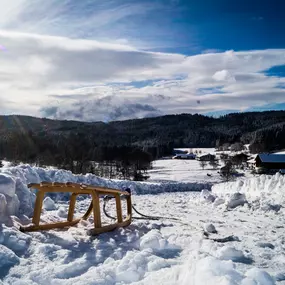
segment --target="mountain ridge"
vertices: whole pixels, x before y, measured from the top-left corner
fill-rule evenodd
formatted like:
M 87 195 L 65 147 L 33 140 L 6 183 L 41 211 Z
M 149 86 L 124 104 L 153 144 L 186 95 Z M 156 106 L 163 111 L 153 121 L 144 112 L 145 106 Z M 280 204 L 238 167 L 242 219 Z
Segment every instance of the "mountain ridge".
M 151 147 L 165 146 L 169 149 L 176 147 L 211 147 L 220 146 L 225 143 L 232 143 L 239 142 L 252 144 L 256 143 L 261 144 L 266 143 L 265 140 L 271 141 L 272 148 L 285 148 L 284 142 L 282 138 L 285 134 L 285 111 L 265 111 L 259 112 L 233 113 L 221 116 L 217 118 L 206 116 L 199 114 L 185 114 L 167 115 L 156 117 L 107 122 L 87 122 L 64 120 L 57 120 L 18 115 L 0 116 L 0 133 L 2 137 L 0 143 L 12 141 L 16 137 L 21 135 L 25 138 L 29 137 L 33 140 L 62 141 L 71 144 L 75 144 L 75 140 L 83 144 L 87 141 L 92 145 L 103 147 L 109 147 L 128 145 L 147 149 Z M 270 145 L 264 147 L 264 150 L 271 150 Z M 77 144 L 79 148 L 81 144 Z

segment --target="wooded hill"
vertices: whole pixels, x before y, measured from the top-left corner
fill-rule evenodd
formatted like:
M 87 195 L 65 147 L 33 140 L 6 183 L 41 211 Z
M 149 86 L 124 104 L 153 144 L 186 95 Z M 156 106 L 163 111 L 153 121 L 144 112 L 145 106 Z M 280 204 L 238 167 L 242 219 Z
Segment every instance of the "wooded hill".
M 28 162 L 42 159 L 48 163 L 54 159 L 62 161 L 71 157 L 75 160 L 84 157 L 89 160 L 105 160 L 109 152 L 110 156 L 118 155 L 120 148 L 125 147 L 137 148 L 149 153 L 155 158 L 168 154 L 172 151 L 173 147 L 213 147 L 228 143 L 242 142 L 251 144 L 253 152 L 266 151 L 285 148 L 285 111 L 268 111 L 264 112 L 234 113 L 216 118 L 195 114 L 168 115 L 159 117 L 110 122 L 109 123 L 95 122 L 62 121 L 24 116 L 0 116 L 0 159 L 6 158 Z

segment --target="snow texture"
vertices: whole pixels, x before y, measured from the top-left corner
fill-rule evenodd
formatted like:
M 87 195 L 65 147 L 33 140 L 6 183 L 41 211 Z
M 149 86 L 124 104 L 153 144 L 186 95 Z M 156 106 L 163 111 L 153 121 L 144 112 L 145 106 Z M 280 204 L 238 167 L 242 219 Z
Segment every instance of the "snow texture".
M 212 184 L 193 182 L 186 183 L 180 182 L 173 182 L 163 183 L 161 182 L 143 183 L 128 181 L 104 179 L 91 174 L 81 175 L 74 175 L 69 171 L 55 169 L 51 168 L 47 169 L 36 167 L 32 167 L 29 165 L 22 165 L 15 167 L 3 167 L 0 171 L 0 194 L 4 194 L 8 205 L 4 206 L 5 202 L 3 196 L 0 201 L 0 219 L 3 220 L 9 215 L 14 215 L 23 214 L 29 216 L 31 216 L 33 209 L 33 204 L 35 200 L 35 195 L 31 190 L 27 188 L 27 183 L 38 183 L 42 181 L 57 182 L 67 182 L 82 183 L 103 186 L 122 190 L 127 187 L 131 188 L 134 194 L 146 194 L 151 193 L 155 194 L 168 192 L 183 191 L 200 191 L 205 188 L 210 189 Z M 60 194 L 50 194 L 50 197 L 60 200 L 69 200 L 69 193 L 62 193 Z M 49 198 L 46 198 L 44 205 L 45 210 L 54 210 L 55 206 Z M 6 212 L 1 211 L 2 208 L 6 208 Z
M 56 208 L 55 202 L 49 197 L 46 197 L 43 202 L 43 208 L 46 210 L 55 210 Z
M 78 285 L 117 285 L 129 284 L 144 285 L 159 284 L 174 285 L 179 284 L 186 285 L 260 285 L 285 284 L 284 227 L 285 213 L 283 209 L 285 199 L 285 177 L 278 174 L 274 176 L 262 176 L 238 180 L 234 182 L 216 184 L 211 188 L 212 182 L 200 182 L 193 179 L 189 182 L 173 181 L 139 183 L 135 182 L 103 179 L 90 174 L 84 175 L 74 175 L 69 171 L 39 168 L 28 165 L 22 165 L 15 167 L 2 167 L 0 174 L 0 278 L 5 285 L 67 284 Z M 30 224 L 35 198 L 34 190 L 27 189 L 28 183 L 41 181 L 74 182 L 105 186 L 120 189 L 130 187 L 134 193 L 133 202 L 139 210 L 145 214 L 164 217 L 160 220 L 134 220 L 130 226 L 94 237 L 88 236 L 88 229 L 92 228 L 93 218 L 81 222 L 76 226 L 68 229 L 26 233 L 18 231 L 19 224 Z M 42 222 L 52 222 L 66 218 L 69 198 L 67 194 L 51 194 L 45 198 Z M 91 202 L 89 198 L 77 200 L 75 215 L 82 215 Z M 114 204 L 111 200 L 108 210 L 113 216 L 115 211 Z M 103 224 L 111 221 L 102 215 Z M 208 232 L 208 237 L 203 236 L 204 230 Z
M 224 183 L 213 185 L 212 190 L 213 194 L 221 198 L 225 199 L 225 202 L 230 209 L 238 205 L 242 205 L 247 202 L 254 208 L 258 208 L 267 211 L 273 210 L 274 211 L 279 211 L 285 204 L 285 176 L 278 173 L 272 176 L 266 175 L 261 175 L 256 177 Z
M 243 262 L 246 258 L 244 254 L 241 250 L 237 250 L 236 248 L 232 247 L 225 246 L 218 250 L 217 255 L 218 258 L 224 260 L 230 260 L 238 262 Z
M 20 263 L 19 262 L 19 257 L 10 249 L 0 244 L 0 275 L 2 278 L 1 274 L 7 269 L 8 269 L 16 264 Z
M 217 231 L 214 225 L 210 223 L 208 223 L 204 225 L 204 230 L 208 233 L 217 233 Z

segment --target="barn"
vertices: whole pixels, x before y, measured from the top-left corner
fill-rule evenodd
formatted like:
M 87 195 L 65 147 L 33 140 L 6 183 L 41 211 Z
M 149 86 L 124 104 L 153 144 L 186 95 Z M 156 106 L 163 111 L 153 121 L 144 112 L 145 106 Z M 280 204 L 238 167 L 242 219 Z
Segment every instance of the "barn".
M 285 154 L 270 154 L 265 153 L 261 154 L 258 154 L 255 160 L 256 160 L 256 167 L 262 167 L 268 169 L 285 169 Z
M 197 160 L 202 161 L 209 161 L 214 160 L 216 159 L 215 155 L 213 155 L 209 153 L 207 154 L 203 154 L 199 156 L 196 157 Z
M 191 153 L 188 153 L 184 154 L 177 154 L 173 157 L 171 158 L 174 159 L 195 159 L 196 155 L 195 157 L 195 154 Z

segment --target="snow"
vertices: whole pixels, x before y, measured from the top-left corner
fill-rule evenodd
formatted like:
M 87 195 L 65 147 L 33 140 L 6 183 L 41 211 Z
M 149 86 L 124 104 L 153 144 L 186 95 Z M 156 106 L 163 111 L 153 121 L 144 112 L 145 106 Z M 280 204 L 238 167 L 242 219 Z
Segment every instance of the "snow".
M 244 262 L 244 261 L 246 258 L 244 254 L 241 250 L 237 250 L 236 248 L 227 246 L 225 246 L 218 250 L 217 255 L 218 258 L 224 260 L 231 260 L 237 262 Z
M 67 218 L 67 211 L 68 211 L 67 207 L 60 207 L 57 212 L 57 216 L 63 218 Z
M 4 194 L 0 193 L 0 215 L 3 216 L 5 215 L 7 204 L 6 196 Z
M 56 208 L 55 202 L 49 197 L 46 197 L 43 202 L 43 208 L 46 210 L 55 210 Z
M 19 258 L 13 251 L 6 247 L 0 244 L 0 279 L 2 276 L 3 271 L 7 271 L 5 270 L 19 263 Z
M 189 272 L 185 280 L 182 284 L 196 285 L 205 285 L 203 284 L 212 285 L 230 285 L 241 284 L 243 276 L 235 270 L 235 267 L 233 263 L 228 261 L 221 261 L 216 259 L 212 257 L 208 257 L 198 261 L 196 265 L 190 265 Z
M 172 249 L 176 247 L 174 246 L 169 245 L 168 241 L 162 237 L 161 233 L 157 230 L 151 230 L 151 231 L 144 235 L 140 242 L 140 249 L 151 249 L 156 252 L 163 251 L 165 252 L 168 249 Z
M 14 178 L 6 174 L 4 174 L 0 173 L 0 222 L 5 220 L 8 216 L 17 214 L 19 209 L 19 205 L 20 203 L 17 195 L 16 194 L 16 183 Z
M 15 194 L 15 181 L 12 177 L 5 174 L 0 174 L 0 193 L 4 194 L 10 197 L 13 197 Z
M 199 161 L 195 160 L 190 160 L 168 159 L 161 159 L 153 162 L 153 168 L 148 173 L 150 177 L 147 181 L 154 182 L 181 182 L 182 181 L 186 183 L 199 183 L 212 184 L 223 181 L 217 169 L 213 169 L 210 165 L 206 165 L 205 170 L 202 169 Z
M 173 150 L 178 150 L 185 151 L 191 153 L 191 152 L 195 154 L 196 153 L 206 154 L 211 153 L 209 154 L 214 154 L 216 150 L 215 148 L 176 148 Z
M 275 152 L 275 154 L 285 154 L 285 150 L 280 150 L 282 151 Z
M 214 201 L 213 206 L 216 207 L 224 204 L 225 202 L 225 200 L 221 198 L 216 198 Z
M 16 253 L 21 253 L 25 251 L 30 243 L 31 239 L 32 238 L 28 235 L 18 231 L 16 228 L 4 226 L 2 227 L 1 236 L 1 243 L 11 249 Z
M 241 179 L 234 182 L 230 182 L 217 184 L 212 187 L 212 193 L 220 198 L 224 198 L 226 202 L 230 207 L 239 204 L 243 204 L 247 201 L 253 207 L 262 209 L 266 211 L 271 210 L 280 210 L 285 204 L 285 176 L 278 173 L 272 176 L 268 175 L 262 175 L 246 179 L 241 180 Z
M 205 189 L 204 188 L 201 192 L 201 197 L 203 202 L 203 200 L 206 202 L 211 203 L 215 201 L 216 197 L 213 195 L 212 194 L 209 190 Z
M 204 225 L 204 230 L 208 233 L 217 233 L 217 231 L 214 225 L 210 223 L 208 223 Z
M 254 283 L 251 284 L 257 284 L 255 283 L 262 285 L 274 285 L 275 283 L 271 276 L 265 271 L 255 268 L 251 268 L 246 274 L 248 280 L 252 280 Z M 257 282 L 254 282 L 255 281 Z
M 237 192 L 229 196 L 229 197 L 225 202 L 227 207 L 231 209 L 239 206 L 243 206 L 247 201 L 244 194 L 240 193 Z
M 0 216 L 0 221 L 8 217 L 6 216 L 20 214 L 30 216 L 33 211 L 33 204 L 35 200 L 35 193 L 26 187 L 28 183 L 38 183 L 42 181 L 70 182 L 81 183 L 104 186 L 122 190 L 127 187 L 131 188 L 133 192 L 137 194 L 154 193 L 159 193 L 181 191 L 200 191 L 205 188 L 210 189 L 213 183 L 213 180 L 209 181 L 188 181 L 178 182 L 174 181 L 160 182 L 156 182 L 152 181 L 143 183 L 128 181 L 104 179 L 91 174 L 81 175 L 74 175 L 69 171 L 55 169 L 51 168 L 45 169 L 22 164 L 16 167 L 3 167 L 0 171 L 0 194 L 4 194 L 7 202 L 6 210 L 6 214 Z M 69 200 L 69 193 L 62 193 L 60 194 L 50 194 L 51 198 L 58 200 Z M 51 201 L 48 197 L 44 207 L 48 207 L 51 210 L 55 209 Z M 5 202 L 2 196 L 2 207 L 4 207 Z
M 0 228 L 0 277 L 5 285 L 41 284 L 104 285 L 124 284 L 149 285 L 153 284 L 228 285 L 246 285 L 285 284 L 285 257 L 284 228 L 285 176 L 278 174 L 271 176 L 262 175 L 250 178 L 240 178 L 234 182 L 219 183 L 219 179 L 203 176 L 207 171 L 198 170 L 197 165 L 180 161 L 171 168 L 168 160 L 160 160 L 162 169 L 155 168 L 150 182 L 139 182 L 103 179 L 90 174 L 84 175 L 74 175 L 70 172 L 50 168 L 46 169 L 22 165 L 15 167 L 3 167 L 0 171 L 0 215 L 2 224 Z M 43 181 L 68 181 L 106 186 L 119 189 L 130 187 L 133 191 L 132 200 L 138 210 L 147 215 L 165 217 L 159 220 L 144 220 L 134 219 L 130 226 L 94 237 L 88 235 L 88 230 L 92 228 L 93 218 L 81 222 L 76 226 L 68 229 L 23 233 L 18 230 L 19 223 L 30 224 L 35 200 L 34 190 L 27 189 L 27 183 Z M 68 195 L 52 193 L 45 198 L 42 222 L 63 220 L 67 215 Z M 81 216 L 88 207 L 90 202 L 89 197 L 77 200 L 75 215 Z M 114 202 L 110 200 L 107 210 L 113 215 L 115 210 L 113 206 Z M 102 215 L 103 223 L 110 222 L 108 218 Z M 188 178 L 183 168 L 188 168 Z M 174 177 L 166 178 L 172 172 Z

